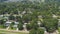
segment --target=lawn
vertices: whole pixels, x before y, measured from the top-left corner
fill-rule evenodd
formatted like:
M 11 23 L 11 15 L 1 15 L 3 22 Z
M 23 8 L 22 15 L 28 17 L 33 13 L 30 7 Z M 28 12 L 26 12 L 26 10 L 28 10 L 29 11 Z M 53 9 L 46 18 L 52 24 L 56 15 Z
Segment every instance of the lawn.
M 58 29 L 59 33 L 60 34 L 60 26 Z
M 0 34 L 27 34 L 29 33 L 19 32 L 14 32 L 2 30 L 0 30 Z
M 5 29 L 6 27 L 2 25 L 0 25 L 0 28 Z

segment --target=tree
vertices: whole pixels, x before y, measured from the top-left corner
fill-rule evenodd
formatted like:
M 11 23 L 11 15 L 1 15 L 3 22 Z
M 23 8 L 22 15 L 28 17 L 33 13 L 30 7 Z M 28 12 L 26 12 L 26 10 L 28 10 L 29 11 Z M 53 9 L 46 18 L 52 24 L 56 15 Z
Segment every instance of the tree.
M 40 27 L 39 26 L 37 22 L 37 21 L 32 20 L 30 23 L 29 25 L 29 23 L 27 24 L 26 25 L 27 30 L 29 30 L 33 29 L 38 30 L 36 29 Z
M 18 29 L 21 30 L 23 30 L 23 24 L 21 23 L 18 24 Z
M 31 17 L 31 15 L 29 14 L 24 14 L 22 18 L 25 24 L 26 23 L 27 23 L 32 20 Z
M 16 16 L 16 21 L 22 22 L 22 20 L 21 16 Z
M 12 15 L 10 15 L 9 18 L 9 20 L 15 20 L 15 17 Z
M 15 24 L 13 21 L 10 25 L 11 29 L 15 28 L 13 27 Z
M 37 33 L 38 34 L 44 34 L 44 29 L 40 28 L 38 28 Z
M 44 27 L 45 27 L 47 32 L 51 33 L 58 29 L 58 20 L 53 18 L 48 18 L 50 19 L 44 19 L 43 21 Z
M 32 29 L 30 30 L 29 34 L 44 34 L 44 29 L 40 28 L 36 29 L 38 30 Z
M 31 25 L 30 24 L 26 24 L 26 26 L 27 30 L 31 30 Z
M 4 25 L 6 21 L 3 20 L 5 19 L 1 19 L 0 22 L 1 25 Z

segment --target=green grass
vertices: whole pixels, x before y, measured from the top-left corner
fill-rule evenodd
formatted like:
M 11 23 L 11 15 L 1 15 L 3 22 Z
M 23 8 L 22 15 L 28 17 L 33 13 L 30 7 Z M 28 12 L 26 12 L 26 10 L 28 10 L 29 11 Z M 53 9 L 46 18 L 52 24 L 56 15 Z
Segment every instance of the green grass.
M 0 28 L 4 28 L 3 25 L 0 25 Z
M 10 26 L 9 30 L 15 30 L 17 29 L 15 28 L 12 29 Z
M 0 30 L 0 34 L 27 34 L 29 33 L 18 32 L 14 32 L 2 30 Z
M 60 34 L 60 26 L 58 29 L 59 33 Z

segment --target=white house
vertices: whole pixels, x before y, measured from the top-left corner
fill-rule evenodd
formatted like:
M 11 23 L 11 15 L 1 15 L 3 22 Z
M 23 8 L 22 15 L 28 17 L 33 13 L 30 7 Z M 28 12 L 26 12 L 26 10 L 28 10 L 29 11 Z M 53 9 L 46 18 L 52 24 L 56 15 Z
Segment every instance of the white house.
M 6 25 L 7 27 L 13 22 L 8 21 L 5 23 L 5 27 Z M 11 27 L 18 27 L 16 26 L 20 23 L 17 22 L 14 22 L 16 24 Z
M 7 26 L 8 27 L 12 22 L 7 21 L 5 24 L 5 26 Z

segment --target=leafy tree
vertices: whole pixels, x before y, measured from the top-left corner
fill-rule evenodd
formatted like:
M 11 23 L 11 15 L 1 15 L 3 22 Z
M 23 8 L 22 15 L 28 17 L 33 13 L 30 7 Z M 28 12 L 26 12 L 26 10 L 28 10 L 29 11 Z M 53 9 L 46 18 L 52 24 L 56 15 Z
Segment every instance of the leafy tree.
M 32 28 L 30 24 L 26 24 L 26 26 L 27 30 L 31 30 Z
M 4 25 L 6 21 L 5 22 L 3 18 L 1 21 L 0 19 L 0 24 L 3 25 Z
M 25 14 L 25 16 L 24 14 L 22 18 L 25 23 L 27 23 L 32 20 L 31 15 L 29 14 Z
M 15 24 L 13 21 L 10 25 L 11 29 L 15 28 L 13 27 Z
M 12 15 L 10 15 L 9 18 L 9 20 L 15 20 L 15 17 Z
M 19 16 L 16 16 L 16 21 L 20 21 L 21 23 L 22 19 L 20 16 Z
M 44 34 L 44 29 L 40 28 L 38 28 L 37 33 L 38 34 Z
M 30 30 L 29 34 L 44 34 L 44 29 L 38 28 L 37 30 L 33 29 Z
M 23 30 L 23 24 L 21 23 L 18 24 L 18 29 L 21 30 Z
M 51 18 L 53 19 L 48 18 L 50 19 L 45 19 L 44 18 L 43 23 L 46 29 L 46 31 L 50 33 L 53 32 L 58 29 L 58 22 L 57 24 L 58 20 L 56 19 Z
M 38 27 L 39 29 L 39 26 L 37 22 L 38 21 L 32 21 L 30 25 L 31 25 L 32 29 L 36 29 L 36 31 Z

